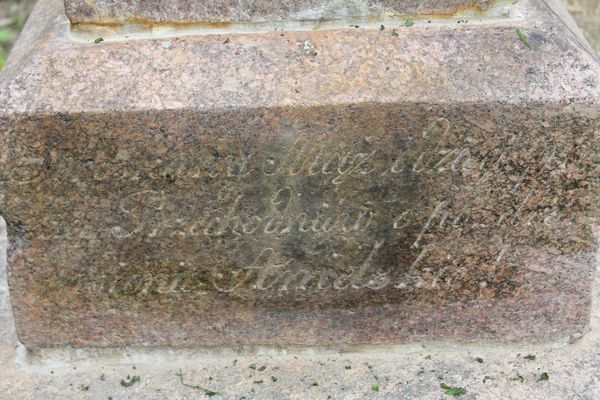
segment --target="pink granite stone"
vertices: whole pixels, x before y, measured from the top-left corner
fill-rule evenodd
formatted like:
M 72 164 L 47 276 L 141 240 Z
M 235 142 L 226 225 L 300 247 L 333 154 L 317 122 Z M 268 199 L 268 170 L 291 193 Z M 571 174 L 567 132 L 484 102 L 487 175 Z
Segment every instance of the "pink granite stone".
M 396 26 L 260 33 L 191 35 L 105 41 L 98 44 L 74 39 L 60 0 L 41 0 L 0 81 L 0 212 L 8 223 L 11 298 L 20 340 L 28 347 L 149 345 L 156 346 L 309 345 L 398 343 L 420 340 L 549 340 L 580 337 L 589 326 L 591 278 L 596 247 L 591 228 L 598 215 L 600 96 L 598 61 L 554 3 L 523 1 L 512 7 L 519 18 L 483 23 L 416 23 L 413 27 Z
M 131 1 L 113 0 L 64 0 L 68 17 L 74 23 L 109 23 L 132 22 L 165 23 L 234 22 L 252 22 L 292 20 L 348 19 L 400 15 L 435 15 L 444 14 L 449 15 L 468 9 L 480 12 L 490 8 L 497 0 L 351 0 L 221 0 L 216 1 L 210 0 L 191 1 L 187 0 L 135 0 Z

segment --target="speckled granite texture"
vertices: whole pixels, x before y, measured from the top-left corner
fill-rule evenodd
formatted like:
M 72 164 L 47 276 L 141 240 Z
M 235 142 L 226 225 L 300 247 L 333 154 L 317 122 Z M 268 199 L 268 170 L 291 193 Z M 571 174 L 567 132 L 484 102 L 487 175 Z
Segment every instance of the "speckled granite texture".
M 69 19 L 74 23 L 111 23 L 127 21 L 140 22 L 179 23 L 212 22 L 254 22 L 288 20 L 347 19 L 351 18 L 376 17 L 387 15 L 417 15 L 452 14 L 469 9 L 479 12 L 485 11 L 494 4 L 494 0 L 327 0 L 221 0 L 217 1 L 209 0 L 192 1 L 186 0 L 135 0 L 131 1 L 111 0 L 65 0 L 65 6 Z
M 595 242 L 590 231 L 598 212 L 599 70 L 597 61 L 554 4 L 526 1 L 515 6 L 522 17 L 484 24 L 418 22 L 415 26 L 173 37 L 83 44 L 70 38 L 68 21 L 58 0 L 41 1 L 0 83 L 0 212 L 8 224 L 11 295 L 19 338 L 28 348 L 63 346 L 165 345 L 169 346 L 378 344 L 442 338 L 453 340 L 551 340 L 580 337 L 588 328 Z
M 6 278 L 5 231 L 3 221 L 0 217 L 0 366 L 0 398 L 12 400 L 66 399 L 73 400 L 164 400 L 207 399 L 201 389 L 219 392 L 212 399 L 235 400 L 288 400 L 308 399 L 363 400 L 367 399 L 388 400 L 408 399 L 431 400 L 451 399 L 442 387 L 441 383 L 467 391 L 459 400 L 596 400 L 600 398 L 600 279 L 597 272 L 594 277 L 590 332 L 574 343 L 553 343 L 533 344 L 525 342 L 503 344 L 435 342 L 422 341 L 414 344 L 371 346 L 336 346 L 268 348 L 250 346 L 232 348 L 131 348 L 85 349 L 59 348 L 26 350 L 18 344 L 9 303 Z M 130 382 L 133 376 L 140 377 L 139 382 L 124 387 L 120 381 Z M 542 373 L 547 373 L 548 380 L 541 380 Z

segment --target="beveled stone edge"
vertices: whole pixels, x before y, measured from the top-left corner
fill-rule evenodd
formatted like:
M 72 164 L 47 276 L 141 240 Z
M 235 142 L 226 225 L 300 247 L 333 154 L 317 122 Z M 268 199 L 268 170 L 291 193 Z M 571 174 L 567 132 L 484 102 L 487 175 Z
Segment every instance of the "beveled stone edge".
M 600 63 L 600 55 L 596 54 L 591 45 L 586 38 L 582 28 L 580 28 L 562 0 L 542 0 L 542 3 L 552 12 L 564 21 L 572 34 L 577 38 L 580 45 L 587 51 L 590 56 Z
M 31 104 L 26 108 L 11 101 L 11 81 L 22 80 L 32 73 L 48 73 L 43 65 L 64 52 L 76 53 L 81 52 L 104 50 L 105 43 L 83 42 L 75 40 L 71 34 L 69 22 L 62 10 L 62 0 L 40 0 L 37 5 L 3 72 L 0 76 L 0 116 L 5 117 L 34 115 L 43 109 L 43 114 L 58 113 L 67 113 L 73 115 L 81 113 L 102 113 L 115 111 L 102 105 L 92 105 L 91 102 L 81 103 L 75 108 L 64 108 L 44 107 L 36 100 L 39 105 Z M 511 40 L 518 44 L 519 40 L 514 32 L 519 26 L 534 33 L 538 27 L 557 23 L 558 16 L 549 12 L 540 0 L 522 0 L 521 5 L 526 18 L 522 21 L 511 19 L 493 22 L 489 25 L 492 32 L 501 31 L 510 32 Z M 569 103 L 557 102 L 551 90 L 536 97 L 525 93 L 513 102 L 534 105 L 543 103 L 558 109 L 579 112 L 585 107 L 594 109 L 590 115 L 595 116 L 600 115 L 600 86 L 587 96 L 573 94 L 568 97 Z M 151 34 L 141 38 L 124 38 L 105 45 L 117 46 L 123 43 L 139 42 L 140 46 L 149 46 L 157 43 L 168 46 L 171 39 L 181 39 L 185 46 L 193 46 L 196 39 L 221 45 L 224 41 L 247 40 L 245 34 L 235 33 L 231 35 L 223 34 L 198 35 L 193 32 L 184 35 L 176 32 L 168 35 Z M 600 64 L 595 56 L 592 56 L 572 30 L 565 27 L 559 34 L 578 55 L 587 59 L 600 77 Z M 328 33 L 319 31 L 306 32 L 288 31 L 282 40 L 307 39 L 322 40 Z M 276 100 L 265 106 L 270 107 L 315 107 L 323 104 L 311 100 L 299 102 L 296 98 L 283 102 Z M 481 97 L 481 103 L 490 104 L 489 99 L 482 93 L 472 99 L 455 97 L 442 101 L 434 100 L 430 95 L 426 100 L 438 104 L 467 104 Z M 427 27 L 414 26 L 406 38 L 400 37 L 401 41 L 413 40 L 421 32 L 427 32 Z M 428 32 L 455 32 L 461 25 L 450 24 L 436 27 Z M 152 110 L 176 111 L 186 111 L 186 105 L 172 105 L 168 103 Z M 526 65 L 541 67 L 544 63 L 542 53 L 531 52 L 530 56 L 537 56 Z M 137 103 L 119 110 L 125 112 L 145 112 L 149 110 Z M 260 44 L 263 38 L 268 41 L 281 34 L 278 31 L 250 39 Z M 396 98 L 363 98 L 358 103 L 376 100 L 381 103 L 398 102 Z M 219 111 L 219 104 L 199 107 L 189 103 L 189 109 Z M 396 96 L 403 103 L 409 104 L 418 103 L 423 99 L 404 96 Z M 244 109 L 264 106 L 253 104 L 234 104 L 230 107 Z M 332 31 L 341 34 L 350 34 L 355 28 L 346 28 Z M 555 80 L 564 75 L 558 71 L 550 71 Z M 512 104 L 513 101 L 504 102 L 504 95 L 498 104 Z M 332 104 L 346 104 L 339 100 L 334 99 Z M 391 35 L 392 28 L 388 27 L 385 35 Z M 480 26 L 471 29 L 487 29 L 487 27 Z M 186 99 L 177 99 L 178 104 Z

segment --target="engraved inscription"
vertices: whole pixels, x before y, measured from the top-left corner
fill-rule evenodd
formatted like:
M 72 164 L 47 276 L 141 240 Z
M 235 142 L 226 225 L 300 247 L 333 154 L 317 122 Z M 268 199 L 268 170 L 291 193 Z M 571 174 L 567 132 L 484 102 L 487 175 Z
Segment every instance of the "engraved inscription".
M 68 230 L 59 221 L 39 228 L 53 243 L 66 243 L 81 265 L 95 265 L 87 274 L 79 273 L 75 282 L 66 273 L 63 281 L 85 296 L 103 293 L 121 298 L 159 297 L 204 299 L 214 296 L 280 306 L 309 304 L 387 302 L 427 294 L 460 292 L 469 299 L 479 296 L 514 296 L 527 285 L 520 279 L 525 263 L 548 254 L 577 253 L 592 243 L 588 226 L 577 219 L 583 212 L 564 213 L 564 209 L 584 210 L 589 206 L 570 194 L 587 187 L 577 179 L 598 166 L 587 162 L 583 144 L 560 134 L 560 127 L 544 122 L 535 127 L 501 126 L 464 118 L 459 124 L 444 116 L 431 116 L 402 132 L 358 130 L 346 136 L 301 129 L 257 139 L 193 133 L 184 145 L 159 131 L 149 154 L 136 154 L 135 143 L 118 142 L 111 136 L 91 138 L 83 144 L 47 146 L 37 143 L 19 150 L 20 160 L 12 160 L 8 152 L 1 153 L 2 161 L 19 167 L 4 169 L 0 181 L 12 187 L 34 185 L 59 186 L 81 196 L 82 204 L 52 204 L 61 214 L 71 216 Z M 115 188 L 105 196 L 88 196 L 87 189 L 100 184 Z M 591 130 L 585 134 L 592 143 L 598 136 Z M 85 246 L 69 247 L 73 240 L 83 241 Z M 111 265 L 107 274 L 101 265 Z

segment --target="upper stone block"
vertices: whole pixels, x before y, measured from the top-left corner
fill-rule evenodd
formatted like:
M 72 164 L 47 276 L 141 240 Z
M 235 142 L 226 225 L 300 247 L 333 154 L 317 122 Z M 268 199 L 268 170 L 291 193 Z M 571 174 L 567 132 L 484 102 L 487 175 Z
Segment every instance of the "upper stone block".
M 201 0 L 197 1 L 179 0 L 132 0 L 128 1 L 112 0 L 65 0 L 66 11 L 72 23 L 113 23 L 132 22 L 165 23 L 238 22 L 255 22 L 289 20 L 352 19 L 374 16 L 415 15 L 448 15 L 469 9 L 484 11 L 492 7 L 498 1 L 494 0 L 294 0 L 290 1 L 274 0 Z

